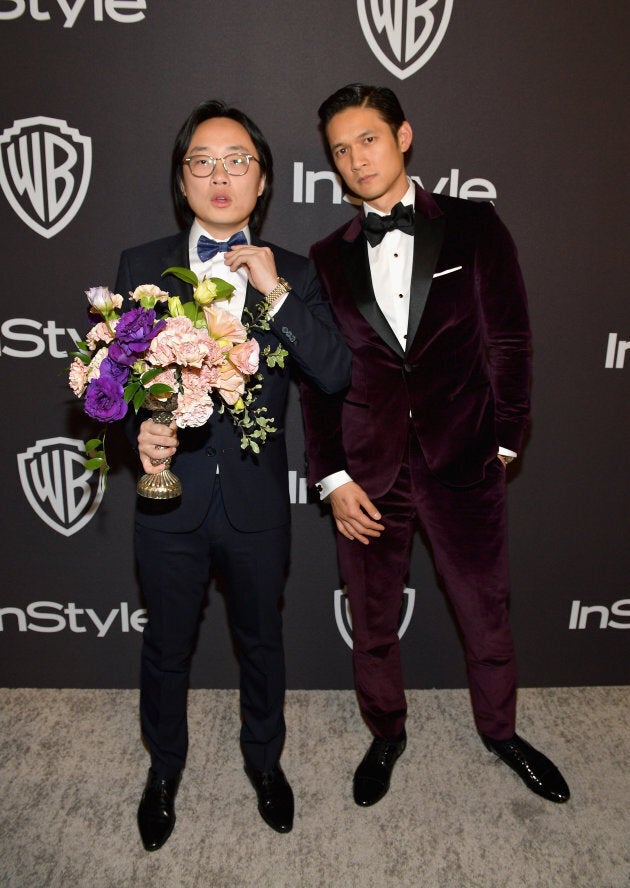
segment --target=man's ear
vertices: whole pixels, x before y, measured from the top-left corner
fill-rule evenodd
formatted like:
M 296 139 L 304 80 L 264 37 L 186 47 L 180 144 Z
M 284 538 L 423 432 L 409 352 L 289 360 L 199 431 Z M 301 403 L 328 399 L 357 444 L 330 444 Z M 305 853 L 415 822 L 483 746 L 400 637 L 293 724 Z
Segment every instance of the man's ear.
M 397 139 L 400 150 L 404 153 L 410 148 L 413 140 L 413 133 L 412 128 L 409 122 L 405 119 L 398 130 Z
M 257 196 L 260 197 L 262 194 L 264 190 L 266 182 L 266 175 L 262 174 L 260 179 Z

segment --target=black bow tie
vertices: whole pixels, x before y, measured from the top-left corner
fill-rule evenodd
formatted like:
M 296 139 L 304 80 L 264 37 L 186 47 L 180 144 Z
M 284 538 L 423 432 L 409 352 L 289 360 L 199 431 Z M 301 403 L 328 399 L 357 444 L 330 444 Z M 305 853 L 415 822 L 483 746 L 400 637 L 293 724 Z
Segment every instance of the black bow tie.
M 222 242 L 215 241 L 208 238 L 203 235 L 200 236 L 197 245 L 197 251 L 200 261 L 204 262 L 212 258 L 219 252 L 228 252 L 234 246 L 248 243 L 244 233 L 240 231 L 230 237 L 228 241 Z
M 414 236 L 414 206 L 405 206 L 399 202 L 392 209 L 391 214 L 383 216 L 370 212 L 362 216 L 360 222 L 366 237 L 371 246 L 376 246 L 381 242 L 387 232 L 398 229 L 405 233 Z

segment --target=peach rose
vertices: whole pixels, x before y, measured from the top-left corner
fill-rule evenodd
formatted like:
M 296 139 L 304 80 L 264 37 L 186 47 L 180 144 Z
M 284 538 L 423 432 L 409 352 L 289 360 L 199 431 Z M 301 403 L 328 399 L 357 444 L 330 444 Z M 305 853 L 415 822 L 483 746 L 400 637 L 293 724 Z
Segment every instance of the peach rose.
M 215 304 L 208 306 L 204 306 L 203 310 L 210 336 L 216 340 L 227 340 L 230 344 L 244 342 L 247 337 L 247 333 L 241 322 L 230 313 L 224 309 L 218 308 Z
M 259 345 L 256 339 L 250 339 L 233 347 L 228 354 L 228 358 L 236 367 L 240 371 L 244 374 L 250 375 L 257 372 L 259 365 Z
M 238 369 L 228 362 L 220 368 L 219 379 L 215 386 L 224 401 L 229 405 L 233 406 L 245 392 L 245 381 L 243 375 Z

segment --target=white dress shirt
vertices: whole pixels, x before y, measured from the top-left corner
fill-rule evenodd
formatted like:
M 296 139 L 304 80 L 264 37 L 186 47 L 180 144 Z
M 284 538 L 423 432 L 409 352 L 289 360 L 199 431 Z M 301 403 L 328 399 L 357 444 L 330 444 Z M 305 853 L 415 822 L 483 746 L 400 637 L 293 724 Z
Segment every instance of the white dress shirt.
M 202 262 L 198 256 L 197 245 L 200 236 L 204 235 L 212 240 L 218 240 L 204 230 L 196 218 L 192 225 L 189 236 L 189 262 L 190 268 L 197 276 L 199 281 L 212 277 L 219 278 L 236 287 L 229 300 L 216 300 L 213 304 L 229 312 L 240 321 L 244 309 L 248 279 L 246 269 L 242 267 L 233 272 L 224 262 L 225 253 L 218 253 L 210 259 Z M 282 295 L 269 309 L 268 313 L 271 318 L 275 315 L 287 297 Z M 242 231 L 250 245 L 251 239 L 249 226 L 245 226 Z

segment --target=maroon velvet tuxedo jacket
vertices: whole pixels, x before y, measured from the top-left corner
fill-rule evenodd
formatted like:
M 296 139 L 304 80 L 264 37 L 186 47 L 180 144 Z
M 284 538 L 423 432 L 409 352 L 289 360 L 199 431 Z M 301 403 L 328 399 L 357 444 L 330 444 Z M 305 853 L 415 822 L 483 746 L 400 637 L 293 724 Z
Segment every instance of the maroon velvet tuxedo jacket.
M 469 486 L 483 479 L 486 465 L 496 457 L 499 444 L 518 452 L 528 418 L 531 351 L 526 295 L 513 241 L 491 205 L 430 194 L 418 187 L 415 204 L 415 237 L 407 345 L 403 350 L 375 301 L 367 255 L 367 243 L 360 227 L 360 214 L 311 248 L 323 293 L 329 299 L 336 322 L 353 355 L 352 383 L 342 396 L 325 398 L 305 385 L 302 392 L 310 484 L 344 468 L 372 499 L 383 495 L 391 488 L 403 459 L 411 423 L 431 472 L 446 485 Z

